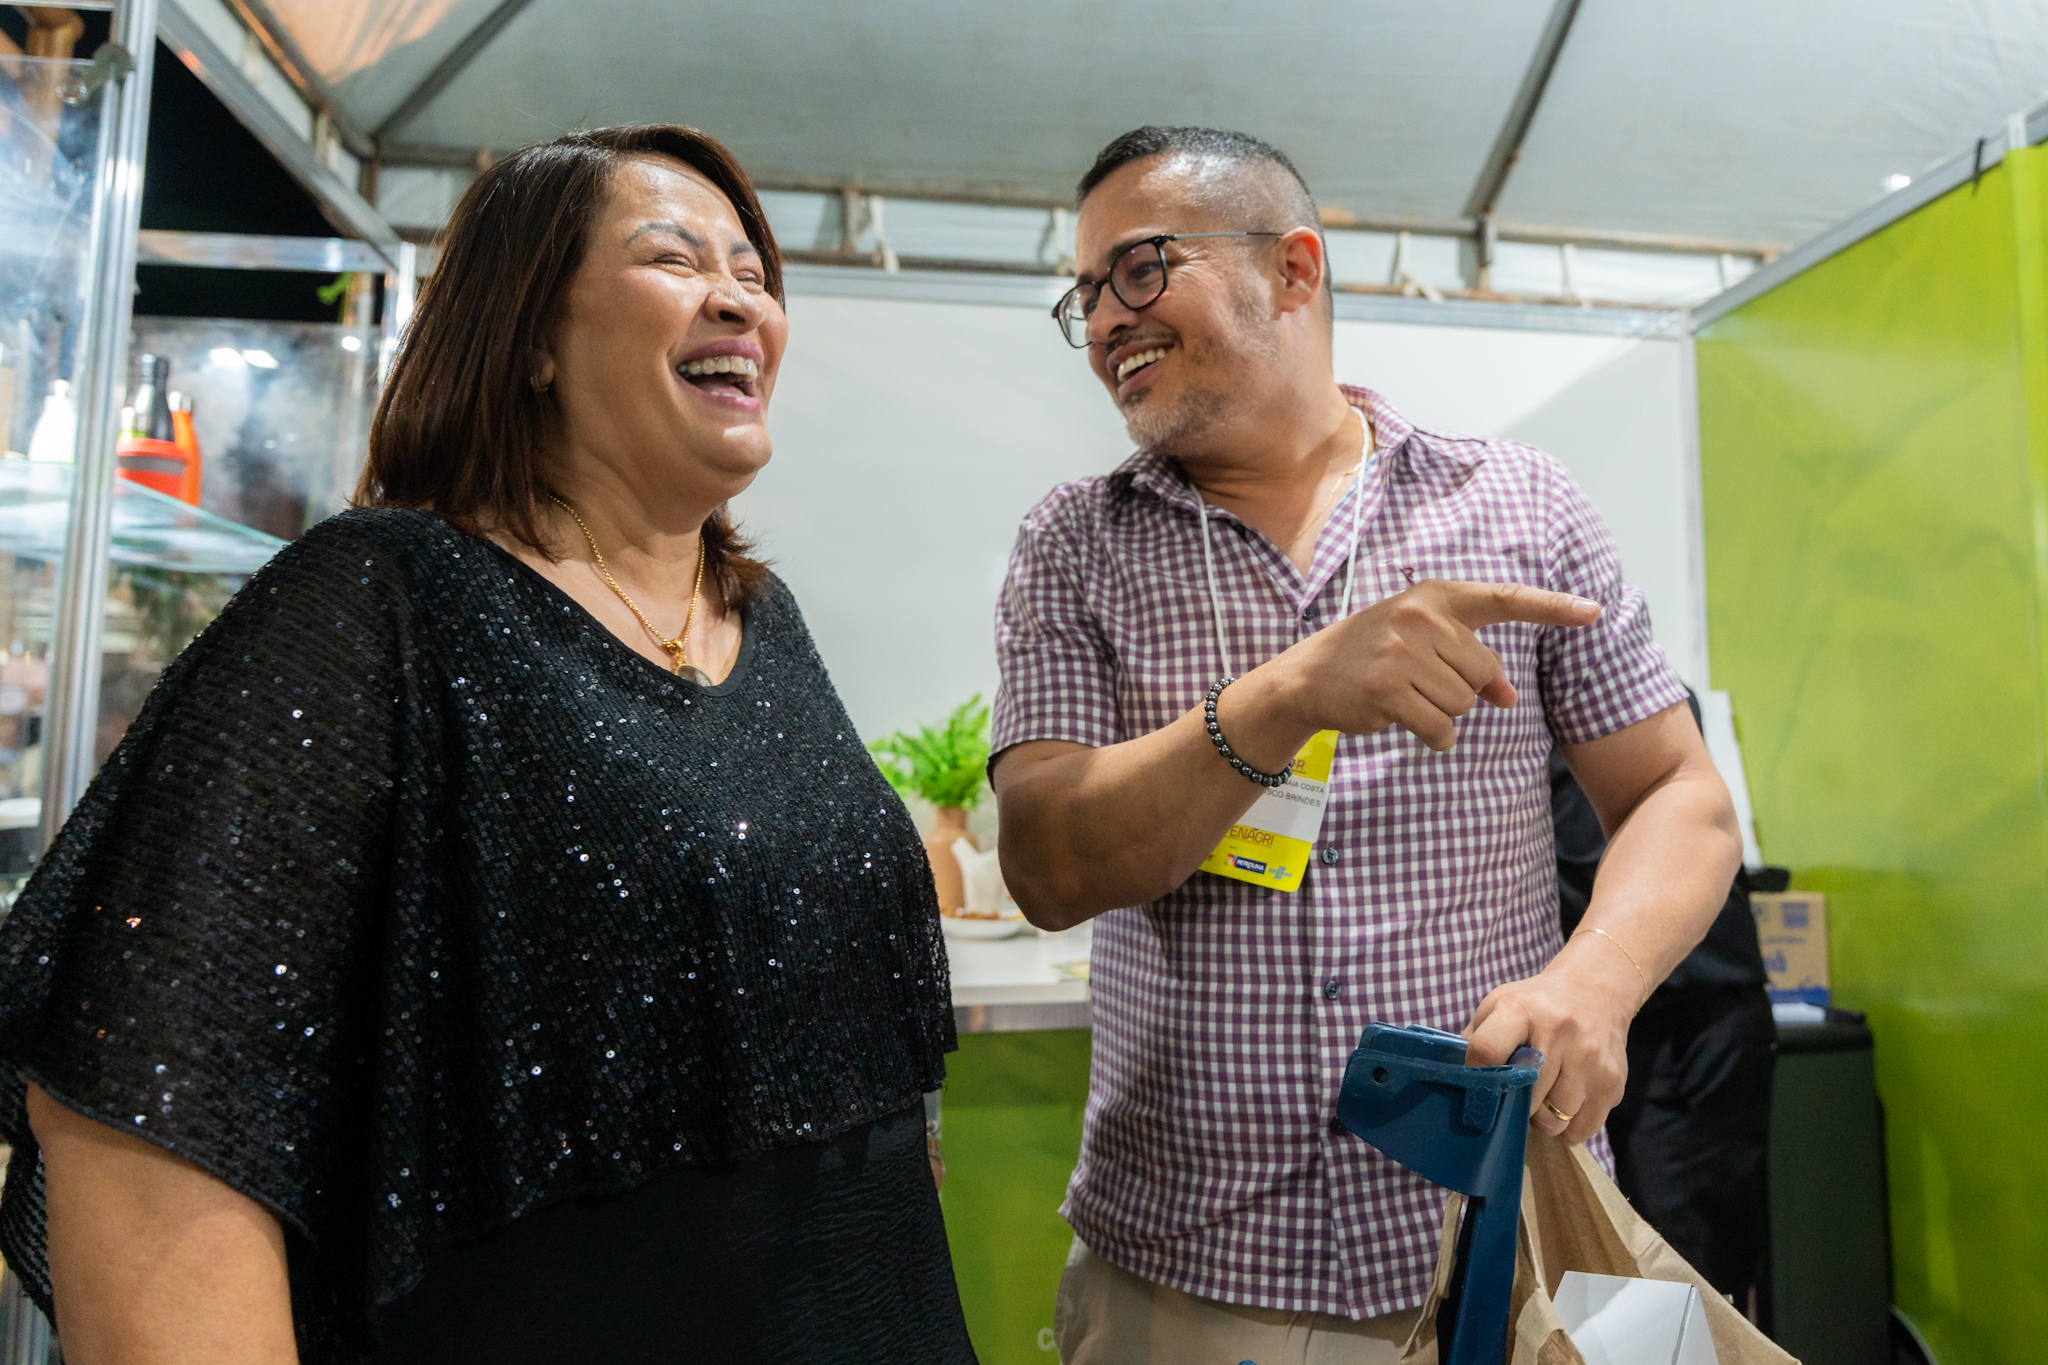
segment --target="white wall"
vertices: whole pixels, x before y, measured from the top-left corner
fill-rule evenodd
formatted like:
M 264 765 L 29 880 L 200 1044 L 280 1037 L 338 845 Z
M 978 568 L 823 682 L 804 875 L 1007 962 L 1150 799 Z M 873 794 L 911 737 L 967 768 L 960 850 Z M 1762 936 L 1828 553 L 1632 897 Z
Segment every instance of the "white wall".
M 1633 343 L 1575 379 L 1534 410 L 1503 426 L 1502 433 L 1551 451 L 1567 466 L 1607 521 L 1614 535 L 1625 575 L 1645 592 L 1657 640 L 1681 676 L 1698 691 L 1706 687 L 1705 644 L 1699 612 L 1703 599 L 1693 552 L 1696 533 L 1684 423 L 1688 418 L 1683 396 L 1682 347 L 1674 340 L 1644 340 Z
M 1703 643 L 1699 638 L 1691 564 L 1681 347 L 1676 340 L 1383 323 L 1339 322 L 1335 360 L 1339 377 L 1375 388 L 1413 422 L 1472 435 L 1499 435 L 1529 442 L 1556 455 L 1584 488 L 1613 531 L 1625 575 L 1645 591 L 1657 640 L 1686 682 L 1703 687 Z
M 793 296 L 790 300 L 791 341 L 769 415 L 776 457 L 733 509 L 791 585 L 856 726 L 869 738 L 942 717 L 977 691 L 990 700 L 995 689 L 993 609 L 1020 518 L 1057 483 L 1115 467 L 1131 450 L 1120 420 L 1080 355 L 1064 345 L 1046 311 L 1018 306 L 901 302 L 864 298 Z
M 868 737 L 940 718 L 971 694 L 994 692 L 993 608 L 1019 518 L 1057 482 L 1112 469 L 1131 449 L 1120 420 L 1079 354 L 1064 345 L 1041 307 L 797 295 L 790 298 L 791 342 L 771 414 L 777 456 L 734 509 L 793 588 L 857 727 Z M 1606 336 L 1350 321 L 1337 324 L 1338 376 L 1377 389 L 1415 422 L 1475 434 L 1506 434 L 1547 446 L 1575 473 L 1614 527 L 1626 572 L 1646 589 L 1660 641 L 1689 680 L 1692 672 L 1677 343 Z

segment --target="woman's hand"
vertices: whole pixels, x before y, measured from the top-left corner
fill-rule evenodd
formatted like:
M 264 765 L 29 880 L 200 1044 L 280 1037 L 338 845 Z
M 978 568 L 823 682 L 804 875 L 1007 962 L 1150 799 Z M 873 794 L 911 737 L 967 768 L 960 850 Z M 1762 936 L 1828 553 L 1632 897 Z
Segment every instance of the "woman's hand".
M 69 1365 L 296 1365 L 283 1229 L 265 1208 L 197 1168 L 133 1136 L 79 1115 L 31 1084 L 27 1091 L 28 1115 L 43 1158 L 47 1201 L 49 1265 L 64 1356 Z

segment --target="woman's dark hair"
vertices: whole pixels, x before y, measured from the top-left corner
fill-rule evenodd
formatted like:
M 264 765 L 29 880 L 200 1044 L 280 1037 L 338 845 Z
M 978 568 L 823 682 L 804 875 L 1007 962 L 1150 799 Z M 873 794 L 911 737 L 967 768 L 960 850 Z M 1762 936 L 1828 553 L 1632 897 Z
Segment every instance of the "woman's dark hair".
M 622 161 L 636 155 L 665 156 L 700 172 L 729 199 L 763 261 L 766 289 L 780 302 L 784 298 L 781 260 L 769 224 L 747 175 L 724 145 L 698 130 L 672 125 L 636 125 L 574 133 L 520 150 L 480 173 L 457 205 L 442 236 L 439 261 L 422 291 L 371 427 L 368 461 L 354 493 L 355 506 L 424 508 L 473 533 L 499 529 L 550 559 L 559 558 L 540 517 L 550 494 L 542 441 L 547 396 L 530 383 L 535 354 L 583 257 L 588 233 Z M 746 602 L 765 582 L 767 571 L 721 507 L 703 526 L 707 564 L 729 606 Z

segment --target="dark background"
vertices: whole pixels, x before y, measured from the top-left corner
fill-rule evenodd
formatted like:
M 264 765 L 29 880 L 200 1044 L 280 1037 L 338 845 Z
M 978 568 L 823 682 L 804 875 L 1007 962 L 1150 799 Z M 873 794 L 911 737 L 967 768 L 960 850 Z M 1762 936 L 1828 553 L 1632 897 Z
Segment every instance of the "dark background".
M 328 237 L 339 235 L 311 198 L 166 46 L 158 43 L 154 68 L 141 226 L 150 229 Z M 232 270 L 144 265 L 138 268 L 137 314 L 312 321 L 337 321 L 340 307 L 321 303 L 316 292 L 335 277 L 297 272 Z M 110 17 L 106 12 L 80 12 L 86 28 L 75 55 L 87 59 L 108 37 Z M 25 39 L 26 21 L 10 6 L 0 6 L 0 29 L 18 44 Z

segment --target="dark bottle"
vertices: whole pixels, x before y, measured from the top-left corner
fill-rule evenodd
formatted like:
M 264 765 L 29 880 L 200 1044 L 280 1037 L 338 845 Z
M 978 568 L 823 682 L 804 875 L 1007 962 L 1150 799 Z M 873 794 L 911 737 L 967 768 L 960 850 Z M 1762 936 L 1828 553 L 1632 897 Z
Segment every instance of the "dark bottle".
M 135 370 L 136 380 L 131 399 L 131 424 L 124 437 L 172 441 L 176 438 L 168 394 L 169 360 L 165 357 L 144 353 L 137 357 Z

